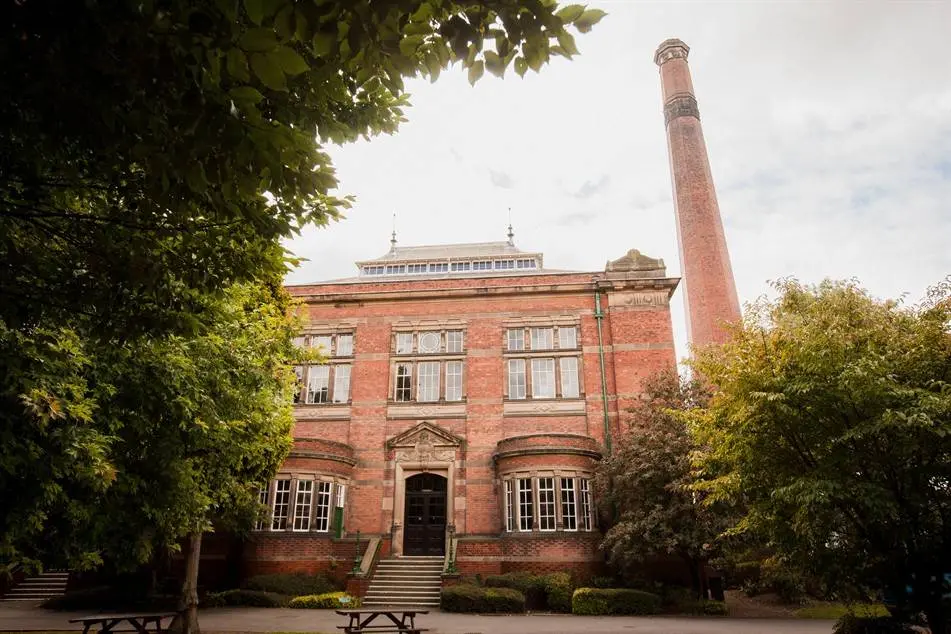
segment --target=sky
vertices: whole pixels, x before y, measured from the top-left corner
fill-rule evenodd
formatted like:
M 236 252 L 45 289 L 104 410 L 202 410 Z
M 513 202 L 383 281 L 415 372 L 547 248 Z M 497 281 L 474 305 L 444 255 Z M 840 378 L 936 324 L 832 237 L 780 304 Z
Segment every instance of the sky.
M 658 72 L 652 58 L 658 44 L 669 37 L 680 38 L 690 46 L 689 62 L 741 304 L 770 293 L 769 281 L 791 276 L 812 284 L 826 278 L 856 278 L 876 296 L 919 301 L 927 288 L 951 272 L 951 1 L 690 2 L 591 2 L 609 13 L 590 33 L 576 36 L 581 55 L 570 61 L 557 57 L 538 74 L 489 76 L 471 88 L 460 66 L 445 71 L 434 85 L 422 79 L 407 82 L 413 105 L 398 133 L 328 150 L 335 162 L 342 192 L 358 199 L 346 218 L 325 228 L 310 228 L 286 246 L 308 261 L 287 276 L 287 283 L 306 283 L 355 275 L 354 261 L 378 257 L 388 251 L 394 213 L 400 246 L 505 240 L 510 211 L 518 248 L 544 252 L 546 268 L 597 271 L 632 248 L 665 261 L 669 275 L 681 275 Z M 678 357 L 687 355 L 682 283 L 671 304 Z

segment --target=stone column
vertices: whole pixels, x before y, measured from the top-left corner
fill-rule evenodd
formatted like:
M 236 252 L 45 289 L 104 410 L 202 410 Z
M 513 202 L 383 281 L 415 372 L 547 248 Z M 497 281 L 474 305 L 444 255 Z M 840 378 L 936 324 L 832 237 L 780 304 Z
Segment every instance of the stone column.
M 694 93 L 687 60 L 689 47 L 679 39 L 668 39 L 658 47 L 654 59 L 660 70 L 664 108 L 682 271 L 685 281 L 685 301 L 687 312 L 688 339 L 691 345 L 700 347 L 726 341 L 728 334 L 721 324 L 740 320 L 741 316 L 734 279 Z

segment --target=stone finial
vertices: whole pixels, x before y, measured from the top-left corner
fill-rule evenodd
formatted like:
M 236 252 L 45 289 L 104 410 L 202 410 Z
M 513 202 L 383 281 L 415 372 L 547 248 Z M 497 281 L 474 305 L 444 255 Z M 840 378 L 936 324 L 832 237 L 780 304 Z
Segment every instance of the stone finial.
M 644 255 L 637 249 L 631 249 L 622 257 L 616 260 L 608 261 L 605 268 L 605 272 L 634 272 L 657 271 L 665 271 L 665 265 L 663 259 L 654 258 Z
M 659 45 L 655 53 L 654 60 L 658 67 L 671 59 L 678 58 L 687 59 L 689 52 L 689 46 L 679 39 L 674 38 L 666 40 Z

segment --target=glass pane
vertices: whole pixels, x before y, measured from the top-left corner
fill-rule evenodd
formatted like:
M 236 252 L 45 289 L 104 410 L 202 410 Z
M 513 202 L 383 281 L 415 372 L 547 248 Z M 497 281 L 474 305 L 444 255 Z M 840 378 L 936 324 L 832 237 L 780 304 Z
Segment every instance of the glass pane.
M 532 381 L 533 385 L 532 394 L 533 398 L 555 398 L 554 359 L 533 359 L 531 364 L 532 366 Z
M 439 400 L 439 381 L 440 363 L 436 362 L 424 362 L 418 364 L 418 380 L 417 399 L 422 402 L 431 402 Z
M 548 350 L 553 348 L 553 328 L 531 328 L 531 342 L 532 350 Z
M 329 366 L 310 366 L 309 371 L 308 389 L 307 400 L 308 403 L 326 403 L 329 399 Z
M 522 329 L 509 329 L 507 336 L 508 342 L 507 349 L 511 351 L 520 350 L 525 350 L 525 331 Z
M 526 386 L 525 363 L 525 359 L 511 359 L 508 363 L 508 397 L 511 399 L 526 399 Z
M 450 361 L 446 363 L 446 401 L 457 401 L 462 400 L 463 394 L 462 385 L 463 361 Z
M 574 327 L 560 327 L 558 331 L 559 333 L 559 349 L 573 349 L 577 347 L 577 329 Z
M 412 364 L 398 364 L 396 368 L 395 389 L 395 401 L 410 401 L 412 397 Z
M 346 334 L 348 335 L 338 335 L 337 340 L 337 345 L 336 356 L 352 356 L 353 352 L 353 335 Z
M 562 396 L 566 398 L 577 398 L 580 394 L 579 386 L 578 359 L 573 357 L 560 358 L 560 365 L 562 388 Z
M 329 356 L 331 352 L 331 336 L 326 335 L 312 337 L 311 342 L 312 347 L 318 350 L 320 354 Z
M 447 338 L 446 347 L 446 353 L 461 353 L 463 348 L 463 335 L 462 331 L 448 331 L 446 334 Z
M 350 393 L 350 389 L 351 365 L 336 365 L 334 369 L 335 376 L 334 380 L 333 403 L 344 403 L 349 401 Z
M 396 341 L 396 354 L 411 354 L 413 351 L 413 333 L 398 333 Z

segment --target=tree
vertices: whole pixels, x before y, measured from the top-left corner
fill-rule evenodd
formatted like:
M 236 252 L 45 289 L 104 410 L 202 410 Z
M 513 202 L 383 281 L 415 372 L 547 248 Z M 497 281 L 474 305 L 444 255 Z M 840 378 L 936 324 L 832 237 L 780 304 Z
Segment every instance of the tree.
M 680 378 L 674 371 L 665 371 L 653 376 L 645 383 L 643 399 L 630 411 L 627 426 L 620 437 L 614 453 L 602 460 L 597 473 L 596 481 L 603 504 L 616 510 L 615 520 L 605 535 L 602 544 L 611 564 L 623 570 L 632 571 L 649 559 L 673 556 L 683 561 L 690 573 L 694 591 L 698 597 L 707 597 L 704 569 L 710 558 L 715 555 L 717 536 L 726 528 L 725 509 L 702 504 L 693 486 L 696 478 L 690 457 L 695 448 L 687 427 L 677 414 L 702 407 L 708 397 L 699 382 Z
M 487 70 L 501 76 L 512 65 L 517 73 L 540 69 L 552 55 L 572 56 L 578 51 L 567 25 L 587 32 L 605 13 L 574 4 L 560 9 L 552 0 L 463 3 L 446 0 L 336 1 L 258 0 L 131 0 L 108 2 L 5 2 L 0 9 L 0 95 L 0 302 L 0 317 L 12 329 L 87 316 L 99 335 L 189 330 L 209 294 L 237 282 L 275 278 L 286 272 L 280 241 L 309 224 L 321 225 L 341 216 L 351 199 L 335 195 L 336 177 L 322 144 L 350 142 L 369 135 L 395 132 L 408 102 L 402 78 L 421 74 L 434 80 L 450 63 L 461 63 L 474 84 Z
M 702 352 L 692 364 L 715 390 L 709 407 L 690 413 L 697 440 L 709 449 L 699 460 L 709 501 L 743 499 L 747 510 L 733 530 L 763 536 L 784 561 L 822 579 L 839 591 L 872 587 L 886 590 L 899 602 L 899 611 L 925 612 L 933 633 L 948 631 L 942 596 L 947 590 L 943 575 L 951 571 L 951 310 L 947 284 L 933 292 L 929 302 L 919 306 L 876 300 L 854 282 L 824 282 L 815 287 L 788 280 L 775 284 L 780 297 L 754 303 L 726 346 Z

